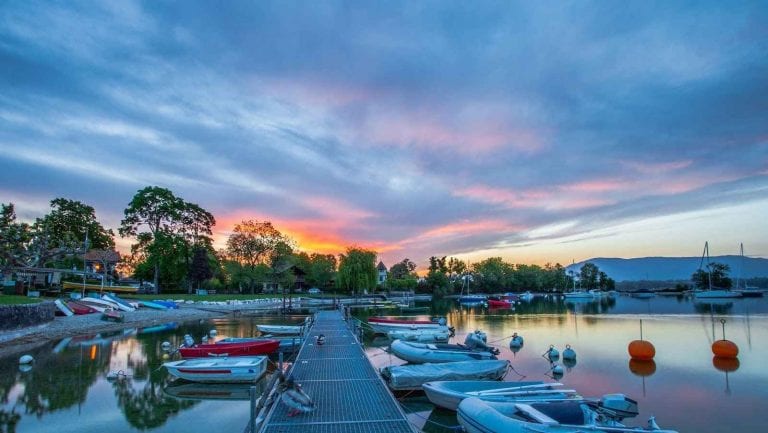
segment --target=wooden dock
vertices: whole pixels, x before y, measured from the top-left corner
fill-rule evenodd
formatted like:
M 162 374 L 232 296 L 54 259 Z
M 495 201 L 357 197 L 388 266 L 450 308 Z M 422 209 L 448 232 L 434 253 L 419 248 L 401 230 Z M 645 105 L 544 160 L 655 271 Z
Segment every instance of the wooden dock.
M 319 311 L 290 372 L 295 380 L 315 402 L 316 408 L 313 412 L 287 417 L 288 407 L 278 400 L 269 411 L 260 429 L 262 433 L 411 433 L 418 432 L 408 421 L 402 409 L 367 358 L 355 335 L 351 331 L 340 311 Z M 316 346 L 316 335 L 325 335 L 325 344 Z

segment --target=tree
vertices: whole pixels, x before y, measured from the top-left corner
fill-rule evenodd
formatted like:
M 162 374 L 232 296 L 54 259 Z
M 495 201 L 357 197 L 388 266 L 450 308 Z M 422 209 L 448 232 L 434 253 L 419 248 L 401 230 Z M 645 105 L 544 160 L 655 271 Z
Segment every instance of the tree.
M 292 240 L 283 235 L 280 231 L 273 227 L 272 223 L 268 221 L 261 222 L 253 220 L 245 220 L 236 225 L 232 233 L 227 240 L 227 250 L 228 254 L 231 258 L 251 267 L 253 267 L 260 263 L 267 263 L 270 257 L 273 252 L 281 242 L 292 244 Z
M 407 258 L 398 263 L 392 266 L 389 271 L 389 278 L 396 279 L 401 279 L 405 278 L 410 275 L 414 272 L 416 268 L 416 264 L 411 261 Z
M 340 254 L 337 285 L 340 289 L 348 291 L 354 294 L 364 290 L 376 287 L 378 274 L 376 269 L 375 260 L 377 256 L 376 252 L 355 247 L 349 247 L 345 254 Z
M 491 257 L 473 265 L 478 282 L 483 289 L 492 292 L 497 292 L 511 286 L 514 279 L 514 266 L 505 262 L 499 257 Z
M 20 223 L 16 222 L 16 216 L 13 202 L 8 204 L 0 204 L 0 271 L 4 271 L 11 267 L 24 264 L 27 253 L 27 247 L 32 238 L 29 225 L 25 223 Z
M 310 256 L 310 266 L 306 277 L 307 285 L 323 288 L 327 288 L 335 278 L 336 273 L 337 261 L 336 257 L 330 253 L 325 255 L 315 253 Z
M 727 276 L 731 268 L 726 264 L 715 262 L 711 262 L 706 265 L 707 270 L 701 269 L 697 270 L 692 276 L 691 279 L 695 287 L 700 290 L 706 290 L 712 288 L 721 288 L 728 289 L 732 287 L 732 280 Z
M 203 238 L 212 234 L 212 227 L 216 222 L 211 214 L 193 203 L 188 203 L 173 194 L 170 190 L 155 186 L 149 186 L 137 192 L 125 210 L 119 233 L 122 237 L 137 236 L 140 247 L 150 249 L 143 254 L 153 265 L 153 279 L 155 286 L 159 291 L 160 273 L 163 264 L 172 267 L 173 280 L 180 281 L 187 271 L 190 246 L 190 242 L 210 244 Z M 140 232 L 143 227 L 148 231 Z
M 598 287 L 599 269 L 595 264 L 591 263 L 585 263 L 580 270 L 580 284 L 583 289 L 595 289 Z
M 201 247 L 196 247 L 194 250 L 193 256 L 188 275 L 191 281 L 195 284 L 197 289 L 200 289 L 200 284 L 204 281 L 211 279 L 213 276 L 213 272 L 210 265 L 207 248 Z
M 447 277 L 448 269 L 446 263 L 446 257 L 444 256 L 440 258 L 433 256 L 428 259 L 430 263 L 426 279 L 426 285 L 432 292 L 434 294 L 438 296 L 442 296 L 448 293 L 450 286 L 448 276 Z

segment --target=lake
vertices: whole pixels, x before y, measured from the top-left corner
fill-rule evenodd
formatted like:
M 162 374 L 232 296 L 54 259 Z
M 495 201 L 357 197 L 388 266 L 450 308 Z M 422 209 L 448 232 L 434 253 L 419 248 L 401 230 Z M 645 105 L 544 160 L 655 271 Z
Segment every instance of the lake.
M 768 375 L 762 365 L 768 354 L 768 300 L 760 298 L 701 304 L 685 298 L 661 297 L 643 300 L 623 296 L 598 302 L 565 303 L 560 299 L 538 297 L 518 305 L 514 311 L 460 306 L 452 300 L 438 300 L 428 304 L 431 314 L 445 315 L 457 331 L 456 341 L 462 342 L 466 333 L 481 328 L 501 350 L 501 358 L 510 359 L 514 368 L 504 380 L 555 380 L 549 376 L 550 364 L 542 355 L 552 344 L 561 351 L 569 343 L 577 352 L 577 363 L 567 368 L 560 382 L 590 397 L 619 391 L 639 401 L 641 415 L 628 423 L 641 426 L 650 415 L 656 416 L 660 426 L 686 432 L 763 432 L 768 416 L 759 410 L 768 402 Z M 250 417 L 246 387 L 238 385 L 209 388 L 174 383 L 163 368 L 162 342 L 169 341 L 176 347 L 186 333 L 198 338 L 216 328 L 219 337 L 255 335 L 257 323 L 283 323 L 275 315 L 207 320 L 107 333 L 52 342 L 30 352 L 37 360 L 32 368 L 20 368 L 17 355 L 0 358 L 0 432 L 68 433 L 125 432 L 242 432 Z M 401 400 L 411 421 L 426 432 L 448 432 L 457 424 L 454 413 L 434 409 L 424 397 L 410 396 Z M 655 345 L 657 354 L 653 364 L 630 363 L 626 344 L 639 337 L 639 321 L 643 318 L 643 337 Z M 713 360 L 710 344 L 723 336 L 720 319 L 726 319 L 726 336 L 741 348 L 737 363 Z M 387 345 L 383 338 L 366 337 L 367 353 L 375 366 L 403 363 L 381 349 Z M 525 337 L 525 346 L 514 354 L 508 347 L 509 337 L 515 331 Z M 361 319 L 372 314 L 399 315 L 398 310 L 354 310 Z M 127 380 L 109 381 L 106 374 L 122 370 L 129 376 Z

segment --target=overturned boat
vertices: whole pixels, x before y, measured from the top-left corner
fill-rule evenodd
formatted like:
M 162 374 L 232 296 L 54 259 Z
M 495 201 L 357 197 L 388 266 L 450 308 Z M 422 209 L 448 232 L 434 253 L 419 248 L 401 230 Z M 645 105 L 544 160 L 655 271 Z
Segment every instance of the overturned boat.
M 581 399 L 583 398 L 572 389 L 559 389 L 563 385 L 559 383 L 546 383 L 539 381 L 506 382 L 488 381 L 436 381 L 424 383 L 422 387 L 428 399 L 437 406 L 456 411 L 461 401 L 470 397 L 474 397 L 493 402 L 532 402 L 544 400 L 552 401 L 561 400 Z
M 505 374 L 510 365 L 508 360 L 479 360 L 477 361 L 465 361 L 434 364 L 429 363 L 417 365 L 388 366 L 381 369 L 381 373 L 390 388 L 395 391 L 408 390 L 420 390 L 423 383 L 434 381 L 467 380 L 500 380 Z

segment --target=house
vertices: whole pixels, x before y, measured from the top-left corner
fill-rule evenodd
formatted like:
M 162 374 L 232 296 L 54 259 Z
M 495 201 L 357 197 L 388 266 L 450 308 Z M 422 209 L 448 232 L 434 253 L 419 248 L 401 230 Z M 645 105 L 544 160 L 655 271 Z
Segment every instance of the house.
M 383 263 L 381 260 L 377 266 L 378 275 L 378 279 L 377 280 L 379 285 L 383 284 L 386 282 L 387 278 L 387 268 Z
M 84 258 L 86 269 L 93 273 L 102 274 L 106 274 L 108 279 L 115 274 L 115 268 L 120 260 L 120 256 L 119 252 L 112 250 L 93 250 L 86 252 Z

